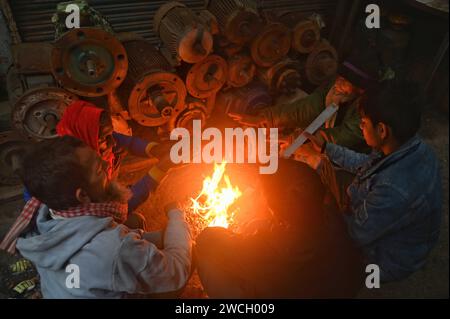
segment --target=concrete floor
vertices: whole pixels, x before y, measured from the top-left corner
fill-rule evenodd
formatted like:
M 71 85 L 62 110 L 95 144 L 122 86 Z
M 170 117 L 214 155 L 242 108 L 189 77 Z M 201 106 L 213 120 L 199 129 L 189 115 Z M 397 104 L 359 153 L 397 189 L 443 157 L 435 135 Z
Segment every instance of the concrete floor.
M 449 123 L 447 114 L 427 111 L 424 116 L 421 134 L 428 143 L 433 146 L 441 162 L 444 194 L 443 217 L 440 240 L 437 246 L 433 251 L 424 269 L 420 270 L 409 278 L 401 282 L 382 285 L 380 289 L 369 290 L 365 289 L 360 292 L 358 298 L 449 298 L 449 208 L 448 204 L 449 184 Z M 0 238 L 3 237 L 24 204 L 20 199 L 6 203 L 0 203 Z M 188 298 L 196 298 L 205 297 L 197 276 L 193 276 L 187 288 L 181 297 Z M 4 254 L 0 254 L 0 265 L 5 262 Z M 152 226 L 160 226 L 156 224 Z

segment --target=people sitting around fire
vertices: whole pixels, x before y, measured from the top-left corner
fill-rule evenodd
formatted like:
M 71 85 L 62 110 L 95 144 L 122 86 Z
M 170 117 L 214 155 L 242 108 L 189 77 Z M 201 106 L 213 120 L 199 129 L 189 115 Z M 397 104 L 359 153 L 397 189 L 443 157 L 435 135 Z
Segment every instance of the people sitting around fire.
M 40 276 L 42 294 L 44 298 L 121 298 L 136 294 L 140 295 L 145 294 L 156 295 L 179 292 L 185 285 L 191 273 L 191 262 L 192 242 L 188 225 L 185 221 L 183 212 L 172 204 L 167 207 L 168 222 L 164 232 L 145 232 L 141 229 L 133 230 L 122 224 L 128 216 L 127 204 L 130 194 L 129 189 L 108 178 L 109 167 L 92 147 L 70 135 L 37 143 L 24 157 L 20 173 L 24 183 L 32 197 L 26 204 L 22 212 L 1 243 L 0 248 L 14 254 L 16 250 L 35 265 Z M 171 165 L 169 157 L 161 159 L 158 165 L 160 171 L 166 171 Z
M 200 279 L 208 296 L 214 298 L 315 298 L 354 297 L 361 285 L 364 271 L 359 252 L 353 245 L 346 231 L 344 223 L 335 216 L 328 216 L 322 205 L 325 190 L 316 172 L 303 163 L 290 160 L 280 160 L 277 173 L 270 175 L 261 175 L 264 194 L 273 213 L 273 219 L 264 226 L 255 227 L 249 226 L 239 234 L 224 228 L 206 228 L 196 239 L 197 268 Z M 255 220 L 254 224 L 264 224 Z
M 247 114 L 229 113 L 230 117 L 245 126 L 268 127 L 276 127 L 284 131 L 290 132 L 286 138 L 293 138 L 297 134 L 296 129 L 304 130 L 325 108 L 333 103 L 339 107 L 338 111 L 326 122 L 325 127 L 318 131 L 315 135 L 319 139 L 354 149 L 363 151 L 367 149 L 363 137 L 359 128 L 360 116 L 359 118 L 358 106 L 366 88 L 374 81 L 371 77 L 349 62 L 344 62 L 339 69 L 338 75 L 326 83 L 318 87 L 314 92 L 307 96 L 286 103 L 282 103 L 262 110 L 255 114 Z
M 138 137 L 125 135 L 114 131 L 112 121 L 109 112 L 90 103 L 82 100 L 76 100 L 67 107 L 56 129 L 59 136 L 69 135 L 80 139 L 97 152 L 102 159 L 107 163 L 106 171 L 109 179 L 113 179 L 117 177 L 121 161 L 127 151 L 136 156 L 143 157 L 158 157 L 163 156 L 169 152 L 170 145 L 161 144 L 154 142 L 148 142 Z M 155 189 L 162 175 L 155 167 L 131 187 L 132 196 L 128 202 L 129 219 L 127 219 L 127 225 L 133 228 L 145 228 L 144 221 L 141 215 L 134 212 L 136 208 L 146 200 L 151 192 Z M 25 196 L 25 201 L 31 198 L 26 191 Z
M 366 142 L 374 151 L 369 155 L 355 152 L 347 148 L 309 136 L 316 154 L 322 153 L 324 160 L 318 170 L 324 183 L 328 186 L 337 202 L 350 234 L 356 244 L 364 250 L 367 263 L 379 265 L 382 281 L 401 280 L 423 267 L 430 252 L 437 242 L 440 230 L 442 203 L 442 185 L 439 163 L 433 151 L 418 135 L 421 119 L 421 109 L 424 104 L 417 86 L 411 83 L 397 83 L 393 82 L 369 91 L 365 100 L 360 104 L 361 118 L 361 130 Z

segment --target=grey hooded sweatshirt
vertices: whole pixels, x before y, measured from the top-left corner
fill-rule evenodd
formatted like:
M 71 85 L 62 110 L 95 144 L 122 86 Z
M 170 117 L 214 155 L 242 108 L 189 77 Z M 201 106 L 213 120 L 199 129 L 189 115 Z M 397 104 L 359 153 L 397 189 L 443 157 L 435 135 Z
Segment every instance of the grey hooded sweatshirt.
M 42 295 L 46 298 L 121 298 L 129 294 L 148 294 L 172 292 L 181 289 L 189 279 L 191 264 L 192 241 L 188 226 L 181 211 L 174 209 L 168 212 L 168 224 L 163 237 L 164 248 L 160 250 L 157 246 L 161 239 L 158 233 L 146 233 L 140 230 L 131 230 L 125 226 L 114 222 L 112 218 L 103 218 L 88 216 L 63 219 L 52 219 L 47 206 L 41 205 L 36 220 L 36 228 L 24 237 L 19 238 L 16 247 L 23 256 L 33 262 L 40 274 Z

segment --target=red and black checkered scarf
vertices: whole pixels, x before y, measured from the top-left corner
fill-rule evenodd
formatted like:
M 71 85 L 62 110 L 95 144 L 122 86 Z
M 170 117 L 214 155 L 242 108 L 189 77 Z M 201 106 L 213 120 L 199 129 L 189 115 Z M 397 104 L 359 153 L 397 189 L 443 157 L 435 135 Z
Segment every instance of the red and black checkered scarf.
M 91 203 L 85 204 L 65 210 L 58 211 L 52 210 L 53 214 L 64 218 L 68 218 L 84 216 L 111 217 L 118 223 L 122 223 L 126 220 L 128 212 L 127 203 L 122 204 L 118 202 L 109 202 L 105 203 Z M 16 244 L 17 240 L 24 230 L 28 228 L 42 204 L 39 200 L 33 197 L 25 205 L 22 211 L 0 244 L 0 249 L 4 250 L 12 254 L 16 253 Z

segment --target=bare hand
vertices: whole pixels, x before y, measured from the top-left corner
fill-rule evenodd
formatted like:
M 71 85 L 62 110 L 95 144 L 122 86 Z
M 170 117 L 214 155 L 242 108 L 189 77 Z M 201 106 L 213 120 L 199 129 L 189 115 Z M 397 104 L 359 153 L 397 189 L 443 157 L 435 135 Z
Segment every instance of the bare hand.
M 303 131 L 304 136 L 310 140 L 314 150 L 320 153 L 325 142 L 325 140 L 319 132 L 314 135 L 311 134 L 305 131 L 304 133 Z

